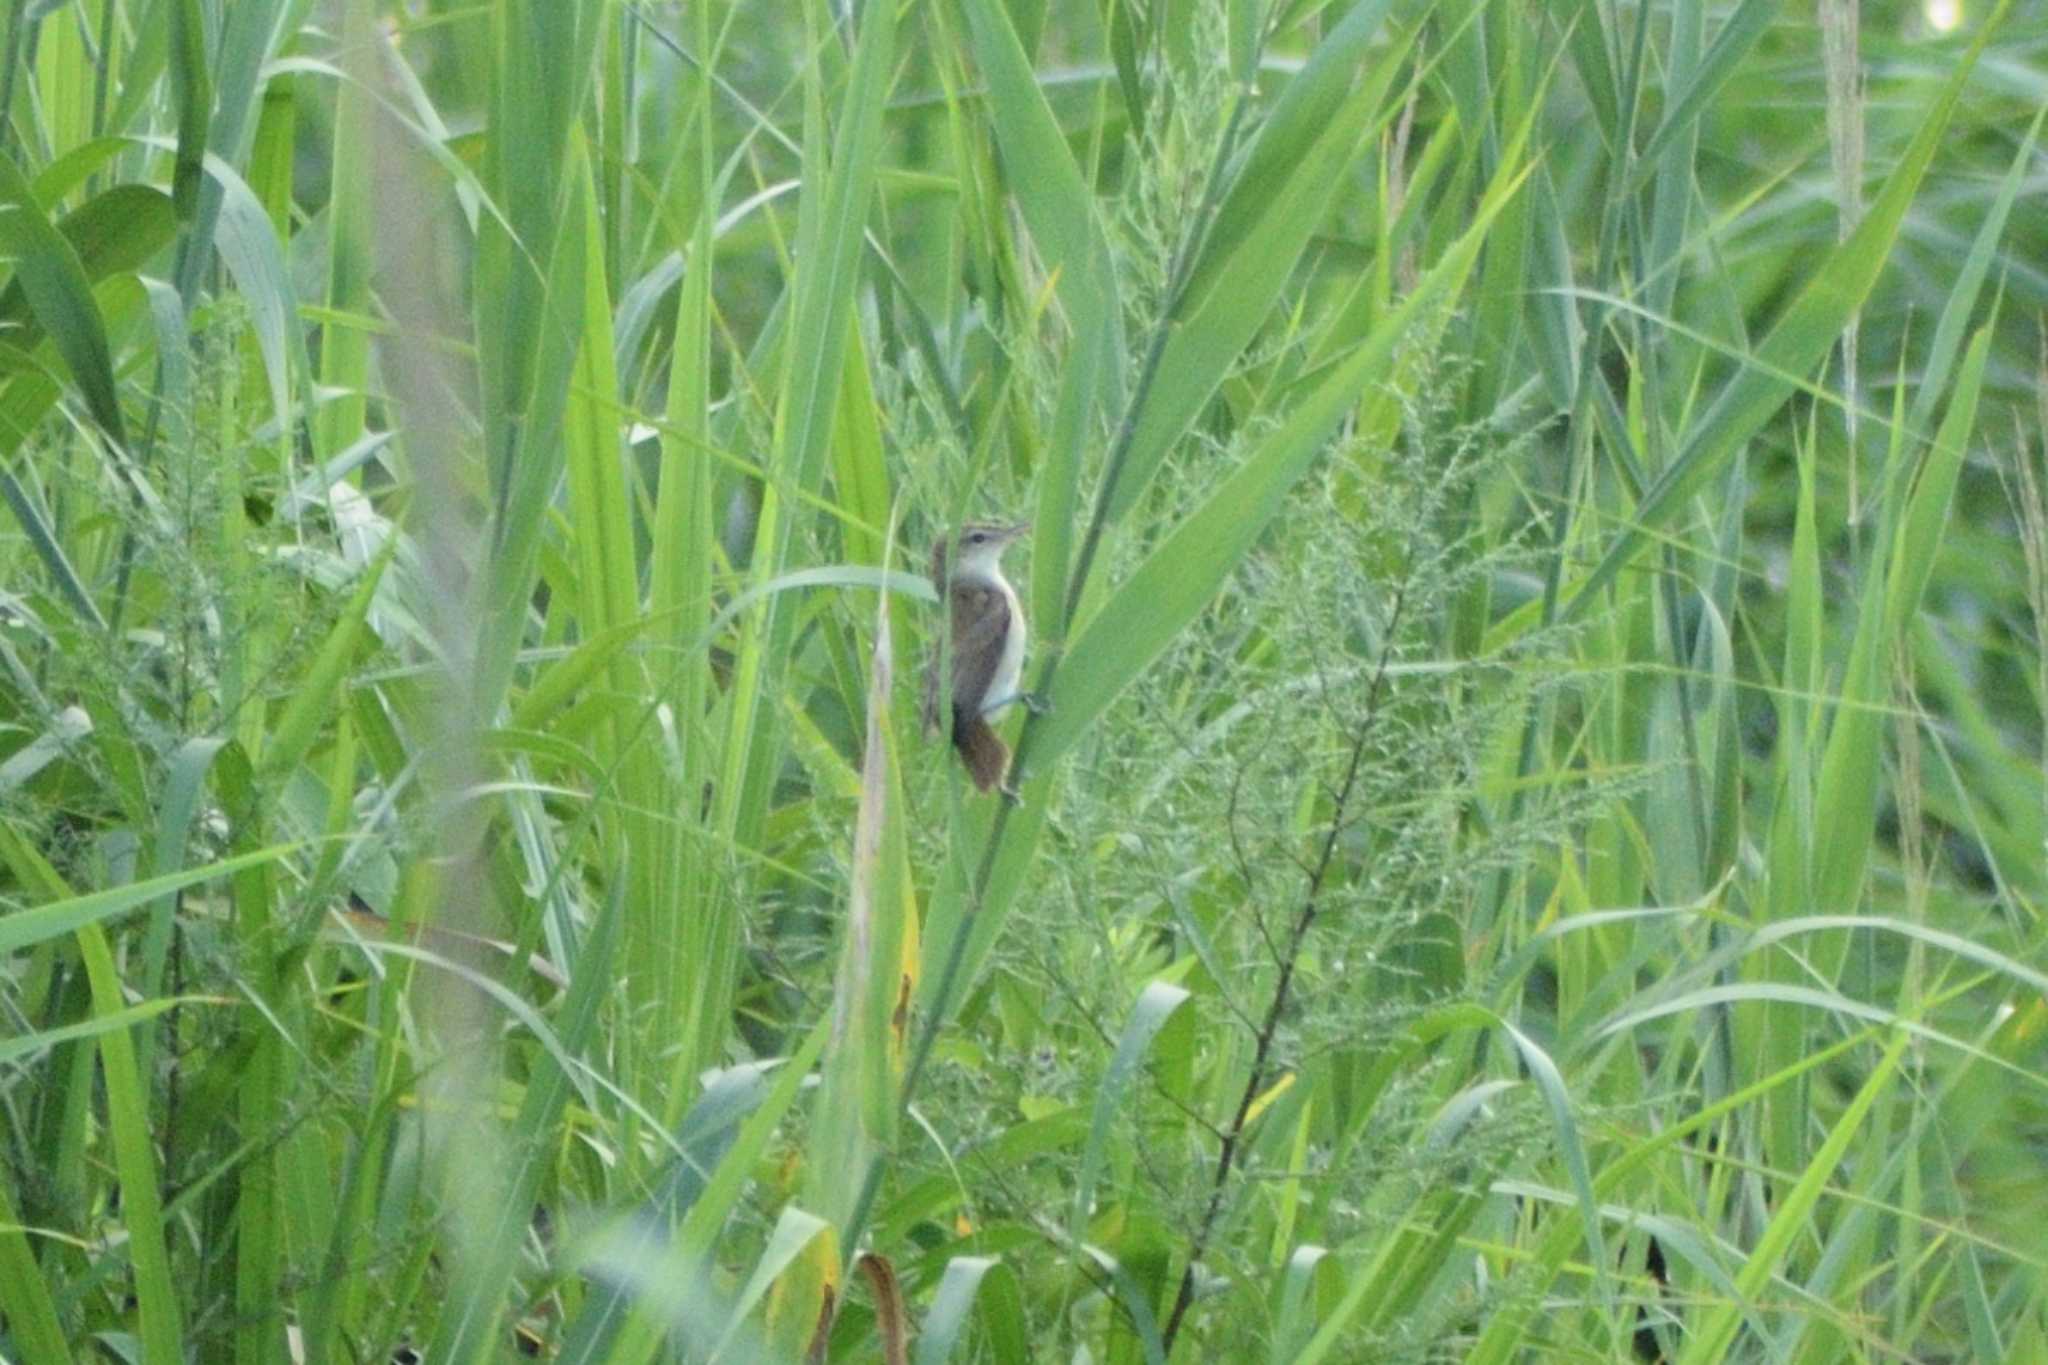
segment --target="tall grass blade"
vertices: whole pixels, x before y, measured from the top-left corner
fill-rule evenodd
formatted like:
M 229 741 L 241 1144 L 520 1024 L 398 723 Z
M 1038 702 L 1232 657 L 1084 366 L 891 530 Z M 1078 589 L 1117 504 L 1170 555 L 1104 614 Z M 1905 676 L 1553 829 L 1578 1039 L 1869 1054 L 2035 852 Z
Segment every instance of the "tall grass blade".
M 1650 534 L 1679 512 L 1704 483 L 1777 413 L 1835 342 L 1848 318 L 1863 304 L 1880 273 L 1979 55 L 2003 20 L 2009 4 L 2001 2 L 1932 100 L 1917 133 L 1860 225 L 1831 252 L 1776 325 L 1759 344 L 1754 360 L 1743 364 L 1692 427 L 1674 458 L 1645 490 L 1630 522 L 1610 543 L 1565 607 L 1568 614 L 1581 614 L 1606 584 L 1641 552 Z
M 794 517 L 801 500 L 815 494 L 822 478 L 846 358 L 857 264 L 878 165 L 882 116 L 894 60 L 894 11 L 886 4 L 864 9 L 829 165 L 822 154 L 822 135 L 807 156 L 797 241 L 799 268 L 789 303 L 791 321 L 775 417 L 774 448 L 754 540 L 751 577 L 757 585 L 789 567 Z M 778 729 L 774 709 L 760 706 L 782 683 L 795 630 L 794 617 L 771 598 L 758 616 L 745 622 L 738 648 L 722 776 L 717 785 L 723 831 L 751 845 L 765 813 Z
M 1679 1365 L 1699 1365 L 1723 1359 L 1749 1305 L 1755 1303 L 1794 1241 L 1808 1234 L 1814 1209 L 1857 1135 L 1866 1113 L 1890 1086 L 1911 1035 L 1899 1029 L 1809 1164 L 1802 1170 L 1735 1279 L 1739 1299 L 1714 1305 L 1697 1331 L 1688 1340 Z

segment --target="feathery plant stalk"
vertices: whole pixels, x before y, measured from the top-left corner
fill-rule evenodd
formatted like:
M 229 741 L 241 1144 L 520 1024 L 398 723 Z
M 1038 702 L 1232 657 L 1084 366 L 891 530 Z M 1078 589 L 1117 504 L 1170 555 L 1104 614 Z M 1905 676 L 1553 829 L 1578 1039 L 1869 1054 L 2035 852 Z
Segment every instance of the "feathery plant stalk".
M 1278 973 L 1264 1017 L 1260 1021 L 1243 1093 L 1221 1139 L 1212 1186 L 1193 1236 L 1171 1310 L 1161 1335 L 1163 1349 L 1170 1352 L 1195 1295 L 1196 1267 L 1208 1249 L 1251 1112 L 1267 1084 L 1277 1029 L 1289 1002 L 1289 991 L 1306 936 L 1313 926 L 1339 838 L 1344 829 L 1377 715 L 1391 652 L 1391 640 L 1399 634 L 1406 589 L 1395 586 L 1379 660 L 1374 664 L 1363 715 L 1346 759 L 1343 778 L 1332 799 L 1329 820 L 1312 868 L 1308 871 L 1302 902 L 1278 955 Z
M 1241 1032 L 1220 1119 L 1207 1132 L 1215 1153 L 1190 1161 L 1186 1177 L 1202 1193 L 1164 1196 L 1190 1204 L 1158 1341 L 1165 1352 L 1198 1321 L 1206 1350 L 1248 1349 L 1253 1343 L 1224 1324 L 1245 1319 L 1243 1303 L 1194 1314 L 1201 1282 L 1226 1298 L 1232 1278 L 1208 1264 L 1214 1251 L 1237 1262 L 1245 1251 L 1215 1247 L 1217 1228 L 1245 1211 L 1248 1170 L 1272 1162 L 1279 1180 L 1364 1181 L 1370 1205 L 1430 1163 L 1397 1154 L 1420 1095 L 1385 1101 L 1375 1114 L 1376 1138 L 1356 1134 L 1311 1172 L 1278 1146 L 1315 1111 L 1295 1090 L 1326 1069 L 1321 1053 L 1396 1050 L 1420 1014 L 1452 1007 L 1463 992 L 1462 971 L 1450 968 L 1442 907 L 1475 898 L 1490 869 L 1570 823 L 1476 833 L 1455 817 L 1485 761 L 1471 746 L 1472 724 L 1501 703 L 1459 708 L 1460 683 L 1514 671 L 1504 658 L 1449 665 L 1429 661 L 1427 648 L 1472 582 L 1527 566 L 1514 546 L 1488 550 L 1456 511 L 1477 473 L 1527 456 L 1527 444 L 1445 429 L 1441 399 L 1402 406 L 1412 437 L 1380 458 L 1358 460 L 1371 446 L 1340 446 L 1332 471 L 1290 502 L 1280 529 L 1225 592 L 1225 610 L 1163 665 L 1167 693 L 1194 676 L 1236 701 L 1206 733 L 1172 742 L 1123 739 L 1113 769 L 1177 792 L 1174 820 L 1131 830 L 1140 847 L 1157 845 L 1174 887 L 1202 886 L 1252 923 L 1219 917 L 1199 927 L 1174 890 L 1175 926 L 1198 945 L 1202 970 L 1216 978 L 1223 1008 L 1208 1023 L 1217 1032 Z M 1450 1164 L 1490 1159 L 1491 1143 L 1532 1140 L 1523 1114 L 1520 1134 L 1444 1131 L 1436 1183 L 1463 1189 Z M 1227 646 L 1245 621 L 1259 621 L 1271 644 L 1264 663 L 1235 657 Z M 1088 895 L 1114 898 L 1145 893 L 1105 869 L 1090 878 Z M 1153 1084 L 1165 1098 L 1181 1099 L 1164 1060 Z M 1374 504 L 1358 503 L 1360 467 L 1373 469 Z M 1338 1216 L 1321 1198 L 1296 1196 L 1319 1216 Z M 1452 387 L 1431 375 L 1430 391 Z

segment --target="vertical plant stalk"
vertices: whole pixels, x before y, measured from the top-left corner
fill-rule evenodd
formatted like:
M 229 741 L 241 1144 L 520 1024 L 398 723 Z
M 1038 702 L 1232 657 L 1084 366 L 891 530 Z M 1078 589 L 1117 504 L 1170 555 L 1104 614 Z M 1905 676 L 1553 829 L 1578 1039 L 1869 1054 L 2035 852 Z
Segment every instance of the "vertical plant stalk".
M 1819 13 L 1826 80 L 1826 117 L 1837 204 L 1838 242 L 1848 238 L 1862 219 L 1861 180 L 1864 151 L 1863 99 L 1859 45 L 1859 0 L 1820 0 Z M 1849 526 L 1859 523 L 1858 384 L 1857 380 L 1860 310 L 1851 311 L 1841 336 L 1844 412 L 1847 447 L 1847 501 Z
M 2038 425 L 2031 436 L 2016 419 L 2015 456 L 2019 486 L 2015 497 L 2021 517 L 2021 543 L 2027 570 L 2027 595 L 2036 634 L 2037 695 L 2048 698 L 2048 495 L 2033 446 L 2036 439 L 2048 443 L 2048 319 L 2041 323 L 2036 389 Z M 2041 722 L 2040 754 L 2043 770 L 2048 772 L 2048 715 Z M 2048 829 L 2048 784 L 2044 784 L 2042 794 L 2043 825 Z M 2048 469 L 2048 444 L 2040 452 L 2040 464 Z
M 1199 204 L 1172 262 L 1165 305 L 1153 328 L 1133 393 L 1120 416 L 1058 619 L 1044 634 L 1049 643 L 1039 670 L 1034 695 L 1044 697 L 1050 693 L 1071 634 L 1071 626 L 1090 577 L 1124 468 L 1201 250 L 1227 187 L 1226 174 L 1233 161 L 1253 91 L 1247 87 L 1239 92 L 1214 155 Z M 1007 802 L 998 807 L 980 856 L 931 1001 L 904 1074 L 899 1105 L 901 1113 L 907 1114 L 951 1005 L 971 937 L 1008 830 L 1012 805 Z M 868 1173 L 845 1230 L 843 1245 L 856 1248 L 880 1184 L 880 1158 L 869 1162 Z M 1011 764 L 1012 776 L 1026 773 L 1040 714 L 1034 710 L 1027 714 Z
M 2034 617 L 2037 645 L 2038 695 L 2048 698 L 2048 498 L 2043 495 L 2041 477 L 2023 444 L 2019 457 L 2030 482 L 2028 525 L 2028 556 L 2030 603 Z M 2048 469 L 2048 326 L 2043 327 L 2036 385 L 2037 431 L 2042 437 L 2041 465 Z M 2048 717 L 2042 718 L 2042 770 L 2048 771 Z M 2044 783 L 2042 794 L 2044 828 L 2048 828 L 2048 783 Z
M 1160 1337 L 1168 1357 L 1194 1298 L 1196 1267 L 1209 1248 L 1251 1119 L 1252 1108 L 1266 1086 L 1280 1023 L 1289 1004 L 1293 979 L 1302 946 L 1321 909 L 1323 893 L 1363 765 L 1367 745 L 1375 732 L 1386 678 L 1405 608 L 1408 586 L 1405 580 L 1396 590 L 1365 707 L 1350 748 L 1344 778 L 1338 790 L 1315 864 L 1308 871 L 1302 901 L 1278 961 L 1279 969 L 1272 996 L 1259 1027 L 1245 1084 L 1230 1125 L 1224 1130 L 1208 1199 L 1191 1243 L 1173 1307 Z
M 476 794 L 485 767 L 475 685 L 485 593 L 473 571 L 482 550 L 466 504 L 462 461 L 475 447 L 454 416 L 474 406 L 463 397 L 474 389 L 434 339 L 465 336 L 462 312 L 433 270 L 445 254 L 435 235 L 447 212 L 428 185 L 418 157 L 388 117 L 372 126 L 374 201 L 381 206 L 372 243 L 376 277 L 392 323 L 379 364 L 416 487 L 407 531 L 419 549 L 425 620 L 440 658 L 423 779 L 431 835 L 410 911 L 433 918 L 444 953 L 475 973 L 487 969 L 480 952 L 488 872 L 482 849 L 486 810 Z M 480 1241 L 499 1210 L 498 1190 L 507 1164 L 492 1115 L 497 1058 L 488 1003 L 461 972 L 413 973 L 414 1003 L 440 1053 L 423 1062 L 420 1086 L 430 1154 L 437 1155 L 452 1217 L 453 1282 L 461 1286 L 492 1251 Z M 366 32 L 377 36 L 343 53 L 351 75 L 363 89 L 385 92 L 392 107 L 402 107 L 368 0 L 357 0 Z M 451 1328 L 444 1319 L 440 1336 L 482 1329 L 474 1321 Z M 451 1313 L 476 1308 L 458 1291 Z

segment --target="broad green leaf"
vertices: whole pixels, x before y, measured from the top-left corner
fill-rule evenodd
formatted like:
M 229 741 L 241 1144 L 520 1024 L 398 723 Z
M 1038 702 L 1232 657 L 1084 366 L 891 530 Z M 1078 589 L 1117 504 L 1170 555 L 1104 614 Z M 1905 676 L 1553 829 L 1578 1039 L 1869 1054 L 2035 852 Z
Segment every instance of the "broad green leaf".
M 990 126 L 1013 171 L 1010 185 L 1044 266 L 1053 273 L 1060 298 L 1080 331 L 1082 318 L 1099 327 L 1118 330 L 1117 285 L 1107 243 L 1091 194 L 1002 5 L 963 4 L 975 58 L 988 87 Z M 1107 360 L 1113 373 L 1121 358 Z M 1114 393 L 1114 380 L 1105 386 Z
M 1374 375 L 1390 370 L 1397 348 L 1458 295 L 1485 239 L 1487 227 L 1522 181 L 1522 174 L 1504 171 L 1467 230 L 1402 303 L 1290 413 L 1279 428 L 1148 556 L 1086 625 L 1055 677 L 1049 714 L 1038 721 L 1020 746 L 1019 761 L 1048 766 L 1079 738 L 1124 687 L 1128 686 L 1206 605 L 1279 510 L 1296 482 L 1306 473 Z
M 174 198 L 179 219 L 189 223 L 197 214 L 202 181 L 201 165 L 207 146 L 214 96 L 206 53 L 206 37 L 201 0 L 170 0 L 162 8 L 169 31 L 170 73 L 179 108 L 177 122 L 178 133 L 174 183 Z
M 274 862 L 297 850 L 297 844 L 270 847 L 164 876 L 88 894 L 57 898 L 34 908 L 0 916 L 0 954 L 5 954 L 125 914 L 162 896 L 199 883 L 226 877 L 245 869 Z
M 690 1171 L 690 1187 L 698 1191 L 693 1198 L 678 1201 L 678 1210 L 684 1214 L 676 1243 L 685 1259 L 694 1262 L 709 1254 L 781 1124 L 813 1073 L 830 1037 L 830 1017 L 821 1017 L 791 1056 L 777 1064 L 772 1085 L 768 1086 L 712 1169 Z
M 1369 65 L 1363 58 L 1389 6 L 1386 0 L 1372 0 L 1354 7 L 1315 51 L 1301 74 L 1288 84 L 1220 205 L 1163 346 L 1153 383 L 1147 391 L 1108 511 L 1112 519 L 1127 514 L 1172 447 L 1190 427 L 1280 299 L 1312 234 L 1321 228 L 1361 140 L 1396 110 L 1383 107 L 1386 85 L 1399 69 L 1413 30 Z
M 949 1260 L 920 1332 L 914 1360 L 916 1365 L 945 1365 L 956 1358 L 955 1352 L 974 1306 L 982 1281 L 1000 1265 L 993 1257 L 957 1256 Z
M 207 157 L 204 170 L 218 188 L 219 204 L 214 243 L 247 305 L 268 380 L 278 430 L 288 431 L 292 421 L 291 394 L 294 376 L 310 373 L 299 318 L 298 302 L 286 259 L 266 208 L 238 173 L 219 157 Z
M 812 1072 L 829 1036 L 829 1021 L 821 1018 L 792 1057 L 724 1069 L 710 1077 L 676 1129 L 674 1164 L 647 1209 L 635 1213 L 610 1235 L 600 1237 L 585 1266 L 603 1273 L 607 1282 L 586 1298 L 582 1312 L 567 1327 L 562 1359 L 587 1365 L 644 1358 L 653 1348 L 664 1318 L 686 1317 L 686 1325 L 708 1339 L 714 1317 L 700 1283 L 707 1278 L 705 1257 Z M 650 1213 L 663 1224 L 681 1220 L 674 1240 L 647 1237 L 644 1217 Z M 669 1301 L 649 1291 L 670 1285 Z
M 833 992 L 833 1039 L 823 1070 L 819 1107 L 807 1162 L 807 1203 L 838 1226 L 846 1226 L 877 1153 L 888 1151 L 895 1137 L 917 948 L 905 812 L 897 770 L 892 701 L 894 662 L 887 597 L 878 594 L 845 922 Z
M 108 627 L 106 620 L 70 561 L 42 509 L 12 473 L 0 469 L 0 498 L 4 498 L 27 539 L 63 598 L 94 631 L 104 634 Z
M 199 140 L 188 148 L 188 134 L 196 131 L 181 117 L 177 153 L 180 163 L 205 151 L 232 168 L 244 165 L 254 133 L 254 114 L 261 97 L 267 64 L 286 37 L 300 31 L 314 0 L 258 0 L 223 7 L 212 29 L 184 30 L 169 58 L 174 80 L 184 80 L 184 99 L 206 98 L 212 111 L 197 133 Z M 194 201 L 180 197 L 181 217 L 190 209 L 175 281 L 188 310 L 196 304 L 201 281 L 213 258 L 224 187 L 216 176 L 205 175 L 196 182 Z M 206 79 L 204 58 L 210 41 L 215 59 L 208 91 L 200 92 L 196 83 Z M 204 10 L 206 5 L 177 0 L 193 9 Z
M 171 201 L 158 190 L 144 185 L 122 184 L 102 192 L 56 222 L 57 230 L 75 251 L 86 279 L 95 284 L 109 277 L 140 268 L 171 240 L 177 228 Z M 26 348 L 44 335 L 19 278 L 0 293 L 0 325 L 11 343 Z
M 1334 1281 L 1336 1268 L 1326 1247 L 1307 1245 L 1297 1249 L 1290 1255 L 1282 1278 L 1276 1324 L 1269 1361 L 1271 1365 L 1285 1365 L 1294 1360 L 1311 1337 L 1315 1328 L 1318 1280 Z
M 14 258 L 14 274 L 37 321 L 56 348 L 95 421 L 119 447 L 127 444 L 105 325 L 83 264 L 76 251 L 45 215 L 15 161 L 0 154 L 0 251 Z
M 733 1305 L 728 1323 L 710 1352 L 708 1360 L 717 1361 L 742 1330 L 751 1311 L 786 1273 L 801 1267 L 821 1252 L 835 1257 L 832 1225 L 791 1203 L 783 1208 L 769 1237 L 767 1245 Z M 807 1327 L 816 1320 L 815 1306 L 807 1305 L 813 1309 Z
M 1052 425 L 1039 471 L 1035 513 L 1030 617 L 1047 630 L 1060 630 L 1067 605 L 1086 453 L 1098 443 L 1098 414 L 1120 398 L 1126 349 L 1118 278 L 1106 233 L 1088 188 L 1002 5 L 964 4 L 972 51 L 988 90 L 990 126 L 1010 174 L 1009 183 L 1037 254 L 1050 273 L 1074 340 L 1062 372 Z

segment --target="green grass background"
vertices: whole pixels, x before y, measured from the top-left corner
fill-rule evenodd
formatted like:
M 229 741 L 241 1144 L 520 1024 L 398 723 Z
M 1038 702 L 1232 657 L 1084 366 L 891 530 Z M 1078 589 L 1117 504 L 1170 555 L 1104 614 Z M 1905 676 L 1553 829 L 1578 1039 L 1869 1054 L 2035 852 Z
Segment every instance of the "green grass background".
M 14 0 L 0 83 L 0 1355 L 26 1361 L 553 1360 L 2048 1360 L 2048 854 L 2047 160 L 2048 20 L 2036 4 L 1547 0 L 646 0 Z M 1034 521 L 1019 570 L 1043 711 L 1007 718 L 1021 802 L 979 800 L 916 723 L 917 675 L 938 634 L 919 566 L 944 528 L 985 515 Z

